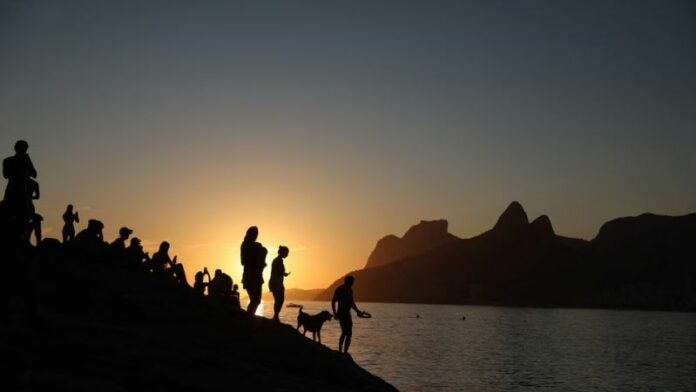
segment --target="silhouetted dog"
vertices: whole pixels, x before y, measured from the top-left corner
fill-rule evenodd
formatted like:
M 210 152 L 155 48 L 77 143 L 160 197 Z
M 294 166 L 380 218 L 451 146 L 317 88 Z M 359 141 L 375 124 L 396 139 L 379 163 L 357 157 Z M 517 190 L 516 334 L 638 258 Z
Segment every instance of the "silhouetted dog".
M 303 307 L 300 305 L 299 312 L 297 318 L 298 323 L 297 330 L 299 331 L 300 326 L 304 327 L 303 328 L 303 335 L 306 335 L 307 330 L 313 332 L 313 340 L 318 340 L 321 344 L 321 329 L 324 323 L 332 319 L 332 314 L 327 311 L 323 311 L 315 315 L 311 315 L 302 311 Z

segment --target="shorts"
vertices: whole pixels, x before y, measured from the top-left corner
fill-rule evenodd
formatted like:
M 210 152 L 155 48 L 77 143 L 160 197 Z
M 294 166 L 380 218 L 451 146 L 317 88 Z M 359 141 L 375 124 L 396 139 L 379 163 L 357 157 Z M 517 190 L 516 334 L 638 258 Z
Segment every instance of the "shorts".
M 352 334 L 352 328 L 353 324 L 352 322 L 352 318 L 350 314 L 347 315 L 339 316 L 339 322 L 341 329 L 343 333 Z

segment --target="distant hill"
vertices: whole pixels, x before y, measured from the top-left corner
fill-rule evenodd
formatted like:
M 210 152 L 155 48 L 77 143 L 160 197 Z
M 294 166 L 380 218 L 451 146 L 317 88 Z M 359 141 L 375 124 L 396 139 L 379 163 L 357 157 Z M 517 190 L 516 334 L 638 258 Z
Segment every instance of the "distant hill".
M 503 213 L 491 230 L 470 239 L 451 238 L 429 248 L 420 243 L 409 246 L 400 243 L 399 249 L 406 249 L 398 259 L 380 263 L 366 263 L 370 267 L 350 273 L 356 277 L 355 294 L 358 301 L 542 306 L 605 307 L 686 310 L 696 310 L 696 214 L 675 217 L 646 214 L 632 218 L 622 218 L 606 223 L 592 242 L 556 235 L 549 217 L 543 215 L 530 222 L 522 206 L 514 201 Z M 330 300 L 333 290 L 342 282 L 341 277 L 315 299 Z
M 417 225 L 413 226 L 400 238 L 394 235 L 388 235 L 379 240 L 375 248 L 369 256 L 365 268 L 369 268 L 388 264 L 406 257 L 425 253 L 439 246 L 460 239 L 447 232 L 448 224 L 447 220 L 436 220 L 434 221 L 422 221 Z

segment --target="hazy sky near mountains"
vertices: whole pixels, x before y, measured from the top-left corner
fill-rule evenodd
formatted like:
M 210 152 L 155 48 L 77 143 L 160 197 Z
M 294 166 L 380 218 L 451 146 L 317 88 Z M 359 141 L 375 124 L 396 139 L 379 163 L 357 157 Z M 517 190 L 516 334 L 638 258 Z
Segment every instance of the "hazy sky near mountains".
M 261 240 L 269 249 L 269 265 L 279 243 L 291 247 L 286 287 L 324 287 L 345 272 L 362 267 L 378 238 L 389 233 L 402 234 L 421 219 L 448 218 L 453 234 L 468 238 L 489 228 L 512 199 L 522 202 L 531 218 L 547 213 L 559 234 L 591 239 L 605 220 L 640 213 L 682 214 L 696 211 L 696 1 L 367 1 L 363 2 L 101 1 L 0 1 L 0 148 L 8 157 L 17 138 L 28 139 L 44 197 L 37 203 L 49 236 L 60 236 L 60 217 L 67 203 L 75 204 L 84 221 L 95 217 L 105 222 L 108 241 L 126 224 L 151 248 L 166 238 L 192 275 L 199 267 L 223 268 L 240 280 L 239 246 L 247 226 L 257 224 Z

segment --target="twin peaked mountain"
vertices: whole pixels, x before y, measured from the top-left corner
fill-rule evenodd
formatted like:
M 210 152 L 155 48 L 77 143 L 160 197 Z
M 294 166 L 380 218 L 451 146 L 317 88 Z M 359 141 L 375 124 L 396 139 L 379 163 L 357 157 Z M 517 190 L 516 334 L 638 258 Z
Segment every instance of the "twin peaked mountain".
M 543 215 L 530 222 L 522 206 L 517 202 L 512 202 L 491 230 L 470 239 L 462 239 L 448 233 L 446 220 L 423 221 L 409 229 L 402 238 L 390 235 L 379 240 L 364 269 L 350 273 L 356 277 L 355 292 L 357 301 L 426 303 L 509 305 L 514 306 L 561 306 L 696 310 L 696 214 L 675 217 L 646 214 L 635 217 L 617 219 L 604 224 L 596 238 L 588 241 L 556 235 L 549 218 Z M 342 282 L 342 277 L 318 296 L 317 300 L 330 300 L 334 289 Z

